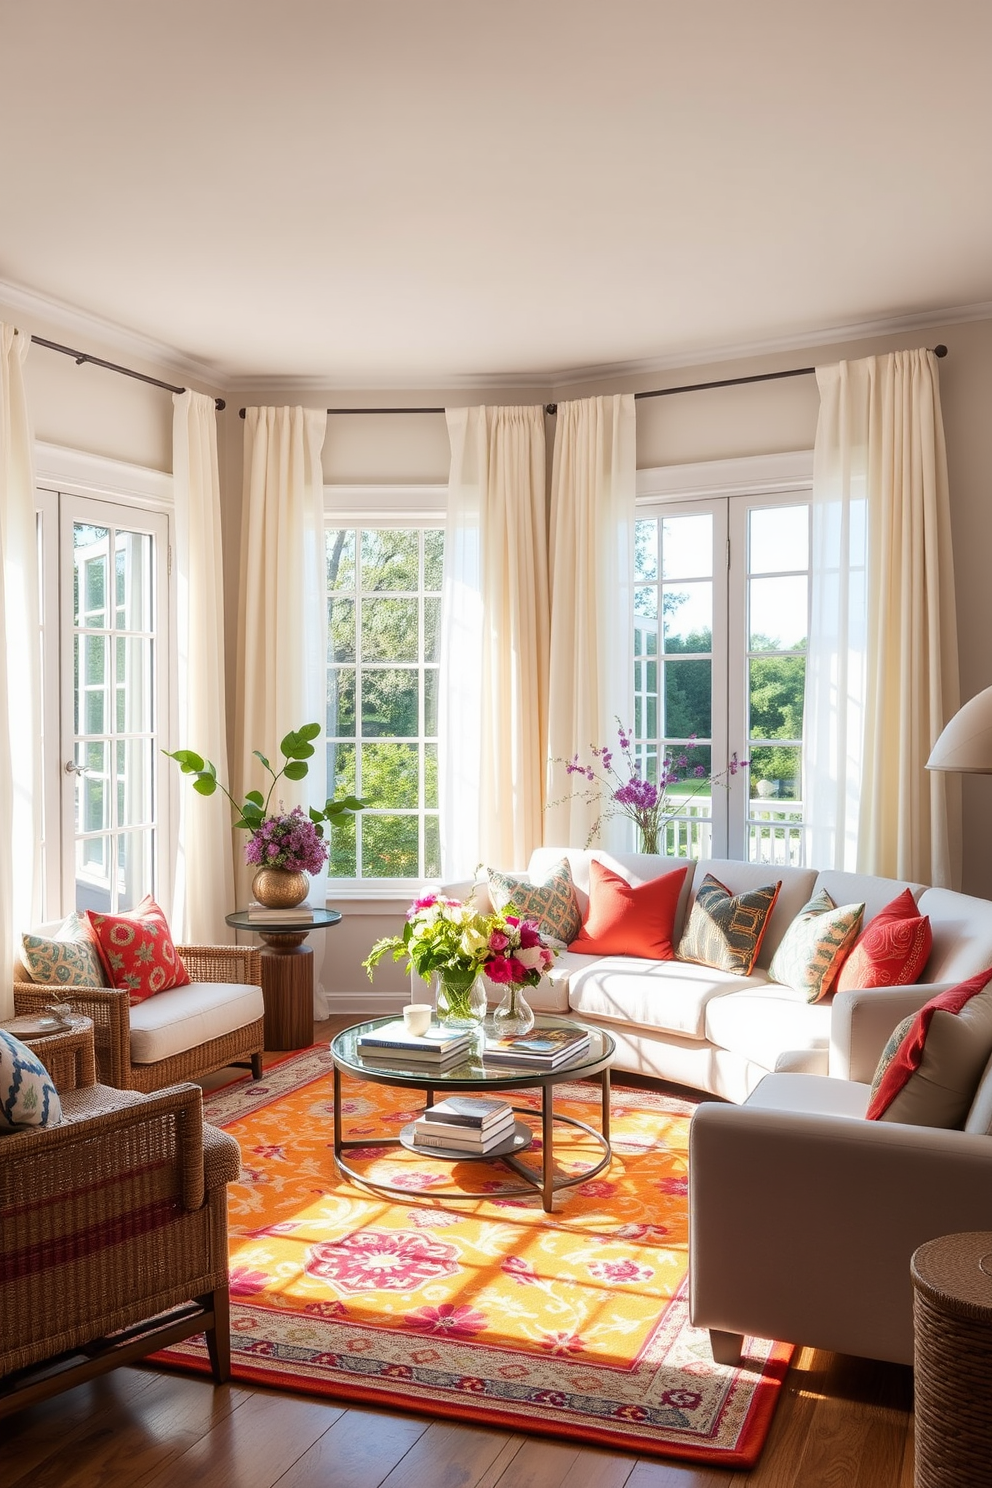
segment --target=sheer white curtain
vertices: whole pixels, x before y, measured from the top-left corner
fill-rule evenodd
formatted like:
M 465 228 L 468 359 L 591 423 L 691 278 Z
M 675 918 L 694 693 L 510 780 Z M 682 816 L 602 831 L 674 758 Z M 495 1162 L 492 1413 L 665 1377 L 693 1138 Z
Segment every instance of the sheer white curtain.
M 572 780 L 554 760 L 569 759 L 577 752 L 585 759 L 592 745 L 616 744 L 616 718 L 632 727 L 632 587 L 635 499 L 635 407 L 631 393 L 559 403 L 553 457 L 550 548 L 551 606 L 549 751 L 551 759 L 544 841 L 551 844 L 583 846 L 599 812 L 588 803 L 568 798 Z M 614 821 L 600 831 L 601 846 L 627 846 L 624 822 Z
M 810 862 L 955 887 L 960 879 L 960 782 L 952 775 L 926 772 L 925 763 L 934 740 L 960 703 L 947 474 L 936 359 L 926 349 L 894 353 L 817 369 L 821 400 L 814 459 L 811 623 L 807 669 L 804 759 Z
M 189 390 L 174 395 L 173 464 L 176 540 L 179 733 L 177 747 L 191 748 L 216 765 L 220 781 L 230 782 L 227 750 L 222 538 L 215 399 Z M 235 905 L 230 804 L 221 793 L 202 799 L 182 781 L 177 866 L 171 917 L 174 934 L 187 944 L 225 944 L 234 939 L 224 917 Z
M 469 877 L 480 861 L 508 867 L 526 866 L 531 851 L 542 842 L 548 685 L 548 618 L 546 452 L 543 407 L 450 408 L 447 419 L 451 448 L 442 603 L 439 727 L 440 811 L 443 877 L 450 879 Z
M 41 733 L 38 559 L 32 432 L 27 407 L 23 370 L 30 343 L 29 337 L 0 322 L 0 620 L 4 632 L 0 638 L 0 819 L 9 825 L 0 859 L 0 1018 L 13 1014 L 12 967 L 15 936 L 41 918 L 41 874 L 40 747 Z
M 268 781 L 252 751 L 260 749 L 277 771 L 283 761 L 278 744 L 288 731 L 314 721 L 324 728 L 326 712 L 327 644 L 322 454 L 327 412 L 296 407 L 246 409 L 238 681 L 238 758 L 235 764 L 239 789 L 266 788 Z M 319 740 L 304 782 L 280 781 L 277 792 L 285 807 L 323 805 L 327 797 L 326 751 Z M 327 882 L 325 873 L 311 882 L 310 902 L 323 907 Z M 246 902 L 250 875 L 239 855 L 240 902 Z M 326 995 L 315 978 L 315 1015 L 327 1016 Z

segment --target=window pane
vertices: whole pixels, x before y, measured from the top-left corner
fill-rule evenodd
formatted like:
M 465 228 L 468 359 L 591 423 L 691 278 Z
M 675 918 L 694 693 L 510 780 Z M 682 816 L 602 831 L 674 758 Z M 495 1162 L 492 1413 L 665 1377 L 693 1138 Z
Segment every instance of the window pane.
M 125 741 L 119 741 L 116 747 L 117 764 L 118 826 L 135 826 L 151 822 L 153 818 L 153 770 L 154 764 L 151 740 L 132 739 Z
M 424 827 L 425 837 L 425 852 L 424 873 L 427 878 L 439 878 L 441 874 L 441 862 L 439 828 L 439 819 L 437 815 L 426 815 Z
M 117 900 L 119 910 L 133 909 L 148 891 L 141 886 L 152 881 L 154 845 L 154 831 L 147 830 L 140 832 L 122 833 L 118 839 Z
M 417 815 L 375 815 L 363 814 L 362 831 L 362 877 L 370 878 L 417 877 L 419 872 L 419 821 Z
M 785 577 L 753 579 L 749 580 L 750 600 L 750 624 L 749 647 L 753 650 L 792 650 L 804 648 L 806 643 L 808 607 L 806 575 Z
M 713 568 L 713 536 L 712 517 L 708 514 L 667 517 L 662 520 L 662 577 L 669 580 L 712 577 Z
M 330 744 L 328 748 L 327 767 L 328 790 L 333 789 L 334 795 L 357 794 L 356 763 L 356 753 L 355 746 L 351 744 Z
M 355 625 L 355 604 L 353 600 L 331 599 L 328 603 L 328 626 L 330 659 L 339 662 L 354 661 L 356 656 Z
M 345 817 L 331 827 L 329 871 L 330 877 L 357 877 L 357 830 L 355 817 Z
M 95 838 L 76 840 L 75 887 L 75 905 L 81 911 L 87 908 L 108 913 L 112 908 L 110 879 L 111 873 L 111 840 L 108 835 Z
M 419 677 L 416 669 L 366 669 L 363 674 L 362 701 L 362 734 L 366 737 L 414 737 L 418 736 L 419 690 Z
M 441 602 L 439 598 L 427 598 L 424 602 L 424 660 L 436 663 L 440 658 L 440 610 Z
M 436 738 L 438 734 L 438 697 L 439 675 L 437 668 L 426 668 L 423 675 L 424 685 L 424 733 L 426 737 Z
M 658 528 L 656 519 L 635 521 L 635 578 L 643 580 L 656 580 L 658 576 Z
M 355 668 L 339 668 L 331 667 L 328 672 L 327 709 L 327 734 L 332 737 L 354 737 L 356 725 L 355 704 Z
M 330 529 L 326 532 L 325 550 L 328 590 L 355 590 L 355 531 L 344 529 Z
M 417 744 L 382 743 L 363 745 L 361 753 L 361 795 L 379 808 L 419 807 L 419 752 Z
M 150 631 L 152 624 L 152 585 L 151 580 L 152 538 L 148 533 L 117 532 L 115 553 L 117 625 L 126 630 Z
M 658 591 L 656 586 L 637 586 L 634 592 L 634 611 L 637 618 L 657 621 Z
M 437 809 L 439 804 L 438 787 L 438 748 L 436 744 L 426 744 L 425 748 L 424 767 L 424 805 L 429 808 Z
M 116 724 L 118 731 L 125 732 L 147 731 L 153 724 L 152 640 L 145 637 L 118 637 L 116 641 L 116 691 L 117 695 Z
M 788 572 L 807 569 L 809 565 L 809 508 L 806 504 L 793 507 L 777 507 L 752 510 L 749 514 L 749 572 L 754 573 Z
M 418 639 L 418 604 L 417 599 L 363 598 L 361 605 L 361 620 L 362 656 L 364 661 L 417 661 Z
M 750 750 L 750 774 L 752 806 L 758 801 L 799 800 L 801 793 L 801 749 L 797 747 L 775 746 L 757 746 Z
M 710 653 L 712 645 L 712 616 L 713 606 L 712 583 L 708 581 L 663 587 L 662 605 L 665 653 L 678 652 Z
M 361 559 L 362 563 L 361 586 L 363 590 L 397 590 L 417 593 L 419 589 L 419 572 L 418 531 L 383 529 L 379 530 L 363 530 L 361 537 Z
M 73 523 L 74 565 L 74 623 L 77 627 L 104 626 L 108 624 L 107 605 L 107 584 L 109 553 L 109 529 L 82 523 Z
M 443 549 L 444 535 L 443 530 L 430 529 L 424 532 L 424 590 L 439 592 L 442 586 L 443 562 Z
M 682 740 L 695 736 L 706 739 L 711 734 L 712 703 L 712 663 L 708 660 L 667 660 L 664 664 L 664 734 L 666 738 Z
M 749 663 L 749 738 L 756 740 L 784 739 L 799 741 L 802 737 L 805 660 L 803 656 L 753 657 Z

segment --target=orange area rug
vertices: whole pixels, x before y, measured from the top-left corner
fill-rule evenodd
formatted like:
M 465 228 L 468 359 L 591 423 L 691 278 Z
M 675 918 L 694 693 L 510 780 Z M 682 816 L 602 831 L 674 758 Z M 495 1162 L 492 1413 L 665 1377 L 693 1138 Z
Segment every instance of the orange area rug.
M 409 1198 L 382 1198 L 339 1176 L 333 1158 L 332 1084 L 328 1049 L 319 1045 L 269 1068 L 260 1082 L 240 1081 L 205 1099 L 207 1119 L 233 1133 L 241 1146 L 243 1173 L 230 1190 L 233 1373 L 237 1379 L 518 1430 L 567 1437 L 621 1450 L 737 1467 L 753 1465 L 764 1442 L 792 1347 L 748 1339 L 741 1368 L 714 1365 L 706 1334 L 688 1326 L 685 1284 L 687 1256 L 686 1167 L 690 1103 L 659 1093 L 613 1086 L 611 1163 L 602 1174 L 556 1196 L 554 1214 L 544 1214 L 538 1197 L 500 1198 L 498 1188 L 520 1180 L 501 1165 L 470 1160 L 455 1164 L 373 1144 L 378 1132 L 393 1132 L 420 1113 L 417 1093 L 344 1079 L 344 1137 L 370 1140 L 348 1154 L 355 1168 L 408 1191 Z M 555 1160 L 562 1172 L 576 1175 L 599 1160 L 600 1150 L 579 1130 L 563 1125 L 556 1129 Z M 554 1107 L 599 1128 L 599 1086 L 557 1086 Z M 191 1339 L 155 1356 L 158 1362 L 198 1369 L 207 1367 L 203 1339 Z M 513 1092 L 513 1104 L 535 1111 L 535 1142 L 525 1159 L 540 1164 L 539 1092 Z M 484 1201 L 447 1201 L 458 1187 L 493 1194 Z

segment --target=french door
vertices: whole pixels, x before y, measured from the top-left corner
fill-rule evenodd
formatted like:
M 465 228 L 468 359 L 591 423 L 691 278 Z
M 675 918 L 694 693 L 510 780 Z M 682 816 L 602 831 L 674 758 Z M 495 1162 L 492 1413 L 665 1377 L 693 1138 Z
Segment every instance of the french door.
M 73 907 L 115 912 L 134 907 L 147 892 L 160 898 L 170 874 L 171 843 L 167 820 L 169 789 L 159 738 L 169 715 L 170 675 L 169 626 L 169 522 L 166 514 L 76 495 L 42 492 L 41 510 L 45 683 L 45 727 L 49 785 L 45 798 L 46 912 L 53 914 Z

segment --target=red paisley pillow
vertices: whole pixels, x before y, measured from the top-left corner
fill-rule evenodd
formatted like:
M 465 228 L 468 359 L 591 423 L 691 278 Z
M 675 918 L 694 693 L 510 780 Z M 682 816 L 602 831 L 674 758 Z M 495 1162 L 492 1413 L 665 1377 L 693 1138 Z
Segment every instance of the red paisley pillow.
M 163 912 L 149 895 L 133 910 L 125 914 L 109 915 L 87 910 L 85 914 L 91 935 L 111 986 L 129 991 L 131 1004 L 136 1004 L 162 991 L 190 983 L 190 977 L 175 947 Z
M 885 907 L 866 925 L 843 964 L 834 987 L 835 992 L 914 984 L 923 972 L 932 950 L 932 933 L 929 918 L 921 915 L 910 890 L 906 889 Z

